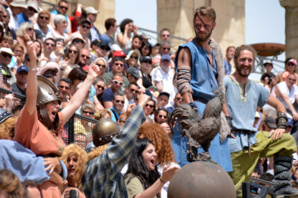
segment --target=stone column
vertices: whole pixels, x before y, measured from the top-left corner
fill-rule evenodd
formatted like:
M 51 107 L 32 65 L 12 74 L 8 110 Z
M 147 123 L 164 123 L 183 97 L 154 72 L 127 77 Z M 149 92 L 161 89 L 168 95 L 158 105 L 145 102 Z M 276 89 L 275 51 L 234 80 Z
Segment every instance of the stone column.
M 286 11 L 285 16 L 285 35 L 286 41 L 285 39 L 286 49 L 286 57 L 292 57 L 296 59 L 298 58 L 298 39 L 297 41 L 298 34 L 298 30 L 297 32 L 298 26 L 298 1 L 294 0 L 278 0 L 280 1 L 280 5 L 285 8 Z
M 222 48 L 223 54 L 227 47 L 231 45 L 238 46 L 245 43 L 245 0 L 228 0 L 224 1 L 218 0 L 158 0 L 157 5 L 158 9 L 157 10 L 157 31 L 159 31 L 163 28 L 166 27 L 170 29 L 172 34 L 176 36 L 188 39 L 194 37 L 193 22 L 193 15 L 195 9 L 201 6 L 212 6 L 216 10 L 217 16 L 216 20 L 217 24 L 214 31 L 212 35 L 213 39 L 219 43 Z M 172 39 L 174 49 L 177 49 L 179 45 L 183 44 L 184 42 L 176 39 Z

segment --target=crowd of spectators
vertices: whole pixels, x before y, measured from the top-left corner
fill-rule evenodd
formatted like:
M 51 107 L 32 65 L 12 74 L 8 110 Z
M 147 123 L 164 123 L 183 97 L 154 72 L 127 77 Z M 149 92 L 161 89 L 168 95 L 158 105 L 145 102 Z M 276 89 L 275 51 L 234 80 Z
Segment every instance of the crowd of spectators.
M 51 194 L 60 197 L 69 197 L 75 194 L 79 197 L 116 197 L 122 193 L 129 197 L 156 196 L 167 197 L 167 191 L 170 179 L 182 165 L 175 161 L 176 150 L 171 147 L 172 132 L 167 119 L 172 111 L 185 102 L 182 96 L 177 90 L 177 76 L 175 72 L 175 52 L 172 47 L 170 29 L 164 28 L 160 31 L 158 42 L 153 44 L 145 35 L 139 33 L 131 18 L 118 22 L 113 18 L 106 18 L 105 23 L 106 32 L 100 33 L 94 24 L 99 14 L 98 10 L 78 4 L 71 17 L 67 15 L 69 4 L 68 0 L 60 0 L 53 12 L 41 9 L 38 1 L 14 0 L 10 3 L 6 2 L 0 4 L 0 87 L 13 92 L 13 94 L 0 93 L 0 162 L 0 169 L 6 167 L 0 173 L 0 195 L 11 195 L 15 197 L 39 197 Z M 297 64 L 296 59 L 290 58 L 286 60 L 285 71 L 275 76 L 272 72 L 273 62 L 264 62 L 265 72 L 259 82 L 265 87 L 285 105 L 288 117 L 287 132 L 292 134 L 298 143 L 297 125 L 298 115 L 298 93 L 296 68 Z M 255 126 L 258 130 L 269 131 L 277 128 L 275 123 L 276 111 L 266 104 L 262 109 L 256 109 Z M 105 130 L 116 130 L 116 134 L 107 133 L 116 139 L 111 139 L 104 144 L 98 144 L 98 137 L 94 139 L 96 120 L 106 119 L 117 125 Z M 254 173 L 269 174 L 273 172 L 273 158 L 259 160 Z M 232 74 L 235 46 L 227 47 L 224 63 L 226 75 Z M 26 136 L 19 131 L 28 129 L 40 133 L 36 122 L 46 129 L 47 135 L 38 140 L 33 136 Z M 58 97 L 47 101 L 40 101 L 41 92 L 44 90 L 43 83 L 52 88 L 46 93 L 52 95 L 56 93 Z M 75 118 L 73 131 L 69 127 L 68 120 L 74 112 L 86 118 Z M 54 136 L 58 143 L 54 149 L 46 141 L 46 136 Z M 293 183 L 298 182 L 296 170 L 293 170 Z M 69 142 L 70 132 L 74 133 L 74 143 Z M 22 161 L 19 166 L 14 164 L 20 155 Z M 30 167 L 30 171 L 18 167 L 26 165 Z M 45 192 L 47 187 L 56 188 L 51 192 Z M 33 126 L 23 126 L 28 122 L 33 122 Z M 36 141 L 45 141 L 36 147 Z M 43 118 L 45 111 L 49 120 Z M 111 170 L 111 175 L 103 173 Z M 98 176 L 97 181 L 90 178 Z M 59 147 L 57 152 L 50 151 L 55 149 Z M 107 188 L 114 189 L 111 193 Z M 38 95 L 35 89 L 38 85 Z M 57 113 L 60 107 L 62 113 Z M 26 161 L 26 157 L 33 160 Z M 97 183 L 103 185 L 95 187 Z M 97 168 L 98 172 L 93 171 Z

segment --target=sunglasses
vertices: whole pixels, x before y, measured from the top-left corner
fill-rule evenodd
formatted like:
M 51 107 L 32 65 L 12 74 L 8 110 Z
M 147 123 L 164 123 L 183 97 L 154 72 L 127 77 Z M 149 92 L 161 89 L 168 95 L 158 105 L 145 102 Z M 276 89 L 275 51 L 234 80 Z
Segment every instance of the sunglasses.
M 145 106 L 148 107 L 153 108 L 155 106 L 153 105 L 146 104 Z
M 82 43 L 83 45 L 84 41 L 79 39 L 75 39 L 74 42 L 81 43 Z
M 69 50 L 69 53 L 77 54 L 77 51 L 73 50 Z
M 99 67 L 106 68 L 106 66 L 104 65 L 98 64 L 94 64 Z
M 36 12 L 36 10 L 31 7 L 28 7 L 28 11 L 29 10 L 33 12 Z
M 295 64 L 290 62 L 291 63 L 286 64 L 289 66 L 297 66 Z
M 45 17 L 41 16 L 39 18 L 43 20 L 49 20 L 49 17 Z
M 167 116 L 159 115 L 158 115 L 159 118 L 165 118 L 166 120 Z
M 105 87 L 98 85 L 97 84 L 97 88 L 100 89 L 104 90 L 105 88 Z
M 90 56 L 85 55 L 81 55 L 81 57 L 85 58 L 90 59 Z
M 95 115 L 94 114 L 93 112 L 86 111 L 82 111 L 83 114 Z
M 152 64 L 152 61 L 146 60 L 147 61 L 142 61 L 142 63 L 147 63 Z
M 139 58 L 136 56 L 132 56 L 129 58 L 137 60 Z
M 183 97 L 177 97 L 177 100 L 183 100 Z
M 48 43 L 44 43 L 48 46 L 50 46 L 54 47 L 56 45 L 54 44 Z
M 5 53 L 0 54 L 5 58 L 12 58 L 12 55 Z
M 168 50 L 169 52 L 170 48 L 167 48 L 163 47 L 163 50 Z
M 3 15 L 3 18 L 7 18 L 9 16 L 7 15 Z
M 137 93 L 139 91 L 131 88 L 130 90 L 133 92 Z
M 35 30 L 32 28 L 27 28 L 27 30 L 31 31 Z
M 115 63 L 116 66 L 120 66 L 123 67 L 124 65 L 125 64 Z
M 116 80 L 112 80 L 113 83 L 118 84 L 122 86 L 123 84 L 124 83 Z
M 170 35 L 163 34 L 162 37 L 170 37 Z
M 82 25 L 81 26 L 85 29 L 90 29 L 90 26 Z
M 15 50 L 12 52 L 22 54 L 25 52 L 19 50 Z
M 68 7 L 60 6 L 58 6 L 62 9 L 68 10 Z
M 116 100 L 116 103 L 120 103 L 124 104 L 125 102 L 121 100 Z

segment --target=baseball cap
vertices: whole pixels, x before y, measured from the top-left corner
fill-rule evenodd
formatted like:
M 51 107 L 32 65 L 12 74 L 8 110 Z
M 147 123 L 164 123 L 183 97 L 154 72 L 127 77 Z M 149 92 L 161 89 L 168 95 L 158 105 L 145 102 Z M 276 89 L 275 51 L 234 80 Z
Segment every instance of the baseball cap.
M 140 78 L 139 71 L 138 69 L 134 67 L 131 67 L 127 69 L 127 74 L 131 74 L 133 76 L 138 79 Z
M 273 64 L 271 60 L 265 60 L 263 64 L 265 66 L 268 64 L 272 65 L 273 68 Z
M 114 44 L 111 46 L 111 50 L 114 51 L 122 51 L 122 50 L 118 44 Z
M 297 65 L 297 63 L 296 59 L 291 59 L 287 62 L 289 63 L 290 62 L 296 65 Z
M 99 12 L 99 11 L 92 7 L 86 7 L 85 10 L 87 13 L 88 14 L 98 14 Z
M 264 121 L 270 128 L 275 129 L 277 128 L 275 121 L 276 120 L 272 117 L 268 116 L 269 117 L 266 117 Z
M 171 59 L 170 55 L 166 54 L 163 54 L 161 57 L 161 61 L 162 61 L 166 60 L 171 61 Z
M 87 24 L 91 25 L 91 23 L 88 19 L 84 18 L 86 19 L 82 19 L 79 24 L 80 24 L 80 25 L 84 23 L 89 23 Z
M 158 97 L 159 97 L 163 95 L 168 96 L 166 97 L 170 97 L 170 94 L 167 92 L 161 92 Z
M 125 59 L 126 56 L 124 52 L 122 51 L 115 51 L 113 55 L 113 57 L 124 57 Z
M 152 60 L 150 56 L 146 56 L 141 58 L 141 62 L 145 62 L 150 61 L 152 64 Z
M 7 48 L 3 47 L 1 48 L 0 49 L 0 54 L 3 52 L 11 55 L 15 55 L 14 54 L 10 48 Z
M 17 70 L 17 73 L 19 73 L 23 71 L 26 71 L 28 73 L 29 70 L 27 66 L 23 65 L 24 66 L 20 66 Z

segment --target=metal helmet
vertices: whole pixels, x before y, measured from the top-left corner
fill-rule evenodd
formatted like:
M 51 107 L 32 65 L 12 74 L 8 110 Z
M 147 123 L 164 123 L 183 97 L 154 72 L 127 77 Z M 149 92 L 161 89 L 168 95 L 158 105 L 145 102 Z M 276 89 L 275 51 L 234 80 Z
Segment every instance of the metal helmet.
M 96 123 L 92 131 L 93 138 L 93 142 L 96 147 L 103 145 L 110 142 L 114 136 L 115 136 L 120 132 L 120 128 L 117 123 L 116 123 L 110 119 L 102 118 Z
M 2 108 L 0 108 L 0 125 L 2 123 L 9 118 L 12 117 L 12 114 L 6 110 Z
M 37 106 L 39 106 L 43 104 L 45 104 L 49 102 L 57 100 L 60 102 L 60 101 L 57 95 L 58 91 L 58 89 L 55 85 L 55 84 L 51 82 L 51 81 L 46 78 L 42 76 L 37 76 L 38 88 L 37 102 Z
M 221 167 L 221 166 L 211 162 L 197 161 L 188 164 L 182 167 L 173 177 L 170 182 L 168 190 L 168 197 L 171 198 L 182 198 L 180 197 L 197 198 L 201 197 L 204 198 L 212 198 L 216 197 L 225 198 L 236 198 L 236 191 L 232 180 L 228 174 Z

